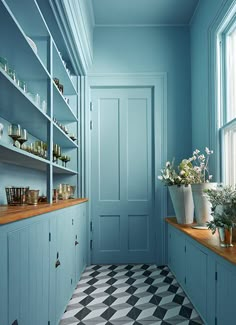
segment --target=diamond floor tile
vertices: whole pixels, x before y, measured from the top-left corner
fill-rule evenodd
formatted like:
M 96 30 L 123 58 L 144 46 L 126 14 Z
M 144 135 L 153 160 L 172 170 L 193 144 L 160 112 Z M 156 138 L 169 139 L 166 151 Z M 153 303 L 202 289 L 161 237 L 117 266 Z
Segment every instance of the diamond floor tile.
M 137 265 L 93 265 L 86 268 L 62 317 L 59 325 L 165 325 L 200 325 L 204 324 L 198 314 L 170 271 L 168 267 L 164 266 L 158 267 L 154 265 L 141 264 Z

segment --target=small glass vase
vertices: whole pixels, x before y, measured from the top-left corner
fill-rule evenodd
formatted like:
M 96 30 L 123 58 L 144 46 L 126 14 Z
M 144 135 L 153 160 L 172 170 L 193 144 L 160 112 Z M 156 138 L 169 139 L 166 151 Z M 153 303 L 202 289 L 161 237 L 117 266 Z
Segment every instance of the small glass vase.
M 231 247 L 233 246 L 232 241 L 232 227 L 227 228 L 223 227 L 218 227 L 219 241 L 221 247 Z

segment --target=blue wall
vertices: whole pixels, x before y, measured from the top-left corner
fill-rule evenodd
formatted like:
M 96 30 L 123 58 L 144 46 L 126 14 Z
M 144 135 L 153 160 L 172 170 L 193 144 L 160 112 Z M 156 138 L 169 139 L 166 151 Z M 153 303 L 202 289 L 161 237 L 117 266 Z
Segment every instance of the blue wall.
M 99 27 L 94 29 L 94 61 L 90 73 L 144 73 L 167 72 L 168 87 L 167 98 L 168 113 L 167 111 L 168 120 L 167 131 L 168 137 L 167 141 L 168 159 L 175 157 L 177 161 L 184 156 L 190 156 L 192 149 L 191 132 L 191 97 L 190 74 L 190 42 L 189 27 Z
M 35 170 L 18 166 L 2 163 L 0 163 L 1 176 L 0 197 L 0 204 L 7 204 L 6 194 L 5 191 L 5 187 L 11 186 L 18 187 L 25 187 L 29 186 L 31 190 L 32 189 L 40 189 L 40 195 L 46 195 L 46 173 L 44 172 L 35 171 Z

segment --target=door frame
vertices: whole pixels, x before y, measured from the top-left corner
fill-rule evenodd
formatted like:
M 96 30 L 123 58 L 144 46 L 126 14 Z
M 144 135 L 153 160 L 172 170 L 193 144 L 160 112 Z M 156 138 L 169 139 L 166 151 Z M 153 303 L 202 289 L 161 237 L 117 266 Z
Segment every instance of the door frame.
M 85 78 L 85 88 L 86 92 L 85 101 L 85 127 L 85 192 L 89 199 L 91 196 L 91 150 L 91 135 L 90 130 L 91 112 L 91 108 L 90 104 L 91 100 L 91 89 L 95 88 L 112 87 L 150 87 L 152 90 L 153 116 L 154 114 L 153 123 L 153 154 L 154 158 L 153 169 L 154 167 L 153 173 L 155 177 L 154 184 L 154 209 L 156 230 L 155 235 L 155 245 L 161 249 L 156 249 L 156 264 L 161 265 L 166 264 L 167 258 L 167 228 L 164 219 L 167 215 L 167 190 L 158 179 L 159 172 L 167 159 L 167 73 L 163 72 L 164 73 L 141 73 L 129 74 L 125 73 L 117 74 L 88 74 Z M 88 212 L 89 218 L 88 222 L 90 226 L 91 216 L 91 201 L 89 201 Z M 88 232 L 89 244 L 92 237 L 92 233 L 89 226 Z M 88 264 L 91 263 L 90 247 L 88 247 Z M 159 135 L 155 130 L 161 130 Z

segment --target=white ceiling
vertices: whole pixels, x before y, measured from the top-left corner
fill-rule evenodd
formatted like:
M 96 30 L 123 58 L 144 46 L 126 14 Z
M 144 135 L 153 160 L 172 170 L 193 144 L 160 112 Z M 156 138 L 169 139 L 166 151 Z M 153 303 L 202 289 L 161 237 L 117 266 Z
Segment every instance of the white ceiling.
M 184 25 L 189 24 L 199 0 L 92 0 L 95 26 L 99 26 L 132 25 L 136 26 L 140 25 L 142 26 L 169 25 Z

